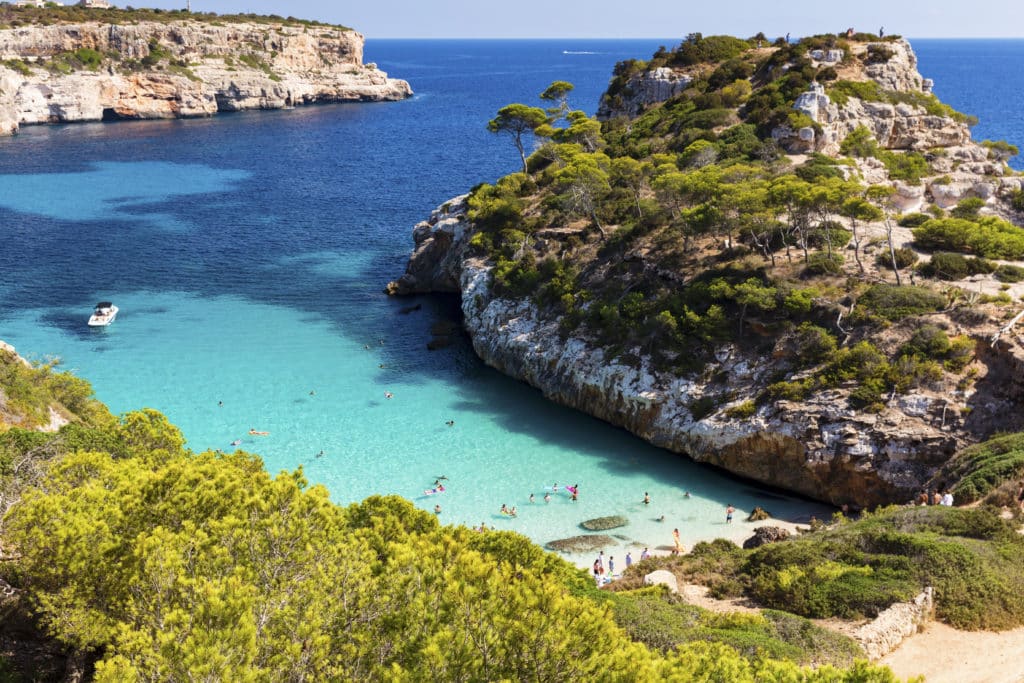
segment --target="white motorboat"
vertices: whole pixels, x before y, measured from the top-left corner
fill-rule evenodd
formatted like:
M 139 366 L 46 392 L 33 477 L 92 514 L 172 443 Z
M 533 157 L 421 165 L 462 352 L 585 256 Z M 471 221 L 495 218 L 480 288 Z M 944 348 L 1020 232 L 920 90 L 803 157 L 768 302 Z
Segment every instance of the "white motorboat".
M 110 302 L 103 301 L 97 304 L 93 313 L 88 321 L 88 326 L 104 326 L 108 325 L 114 321 L 119 309 Z

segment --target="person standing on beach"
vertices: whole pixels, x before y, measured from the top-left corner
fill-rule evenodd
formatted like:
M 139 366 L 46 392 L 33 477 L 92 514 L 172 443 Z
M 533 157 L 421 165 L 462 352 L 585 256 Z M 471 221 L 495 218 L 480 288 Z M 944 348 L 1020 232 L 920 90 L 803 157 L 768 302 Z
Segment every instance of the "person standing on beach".
M 649 551 L 647 547 L 645 547 L 641 553 L 640 557 L 641 561 L 649 559 L 650 556 Z
M 731 525 L 733 516 L 735 509 L 730 503 L 726 510 L 726 523 Z
M 614 578 L 614 556 L 610 556 L 608 564 L 608 570 L 609 578 Z
M 672 552 L 673 555 L 677 555 L 681 553 L 682 547 L 679 530 L 675 528 L 672 533 L 674 545 Z
M 632 562 L 631 552 L 627 550 L 627 553 L 625 557 L 625 564 L 627 569 L 632 565 L 633 561 Z

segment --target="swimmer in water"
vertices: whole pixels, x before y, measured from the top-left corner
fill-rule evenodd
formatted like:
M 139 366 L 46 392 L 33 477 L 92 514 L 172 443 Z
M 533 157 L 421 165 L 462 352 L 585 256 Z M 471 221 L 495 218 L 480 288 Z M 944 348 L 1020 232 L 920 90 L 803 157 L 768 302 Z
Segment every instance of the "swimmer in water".
M 310 396 L 314 396 L 316 394 L 315 390 L 311 390 L 309 393 Z
M 385 398 L 387 399 L 391 399 L 393 396 L 393 394 L 391 392 L 387 391 L 384 394 Z
M 324 456 L 324 451 L 322 450 L 320 450 L 318 454 L 317 453 L 316 458 L 320 458 Z
M 440 504 L 435 504 L 434 509 L 435 514 L 440 514 L 442 510 Z
M 531 493 L 529 496 L 529 501 L 531 504 L 535 502 L 535 498 L 534 494 Z
M 551 499 L 551 497 L 549 493 L 545 493 L 544 498 L 545 503 L 549 503 Z
M 237 439 L 233 441 L 232 441 L 230 445 L 233 446 L 238 446 L 242 443 L 241 439 Z
M 517 515 L 517 511 L 516 506 L 513 506 L 509 511 L 509 515 L 512 517 L 516 517 Z
M 445 424 L 450 427 L 454 426 L 455 423 L 454 420 L 447 420 Z
M 691 496 L 690 492 L 688 491 L 687 490 L 684 494 L 684 498 L 685 498 L 689 499 Z
M 500 509 L 500 513 L 504 515 L 508 515 L 508 510 L 506 504 L 502 504 Z
M 643 499 L 643 503 L 648 506 L 650 502 L 650 497 L 648 492 L 645 492 Z
M 218 406 L 221 407 L 224 405 L 223 402 L 224 401 L 218 401 Z

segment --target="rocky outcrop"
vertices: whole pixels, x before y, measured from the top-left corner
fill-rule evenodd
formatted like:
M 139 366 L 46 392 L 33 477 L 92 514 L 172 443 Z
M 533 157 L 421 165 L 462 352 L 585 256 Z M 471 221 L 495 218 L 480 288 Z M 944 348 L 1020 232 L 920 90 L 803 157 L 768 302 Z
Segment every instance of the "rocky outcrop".
M 220 25 L 210 21 L 183 20 L 164 23 L 107 24 L 96 22 L 0 29 L 0 134 L 13 132 L 20 125 L 125 119 L 151 119 L 208 116 L 225 111 L 279 108 L 323 102 L 398 100 L 412 95 L 408 84 L 362 62 L 364 38 L 360 33 L 338 27 L 264 23 L 231 23 Z M 79 66 L 67 55 L 85 48 L 105 57 L 95 70 Z
M 672 572 L 665 570 L 656 570 L 644 576 L 644 585 L 654 586 L 655 585 L 665 585 L 673 593 L 678 593 L 678 580 Z
M 455 293 L 461 292 L 460 283 L 462 257 L 470 227 L 465 219 L 467 194 L 455 198 L 433 211 L 429 220 L 417 224 L 413 230 L 414 250 L 408 262 L 406 272 L 396 281 L 389 283 L 385 291 L 390 294 L 403 295 L 432 292 Z
M 464 215 L 464 197 L 435 210 L 430 220 L 416 227 L 416 248 L 403 278 L 387 287 L 393 292 L 449 291 L 457 274 L 465 326 L 477 354 L 488 364 L 541 390 L 545 397 L 624 428 L 655 445 L 763 483 L 839 505 L 865 506 L 910 500 L 953 453 L 973 440 L 964 423 L 968 415 L 1003 414 L 1013 406 L 1011 388 L 1002 384 L 997 395 L 978 396 L 921 389 L 892 399 L 880 413 L 863 413 L 847 406 L 848 389 L 823 390 L 800 402 L 782 400 L 761 405 L 745 419 L 729 418 L 729 407 L 761 392 L 778 370 L 762 358 L 745 356 L 737 347 L 725 344 L 699 376 L 682 376 L 658 370 L 642 348 L 630 349 L 615 358 L 580 333 L 565 334 L 558 319 L 544 318 L 530 301 L 497 298 L 491 290 L 491 265 L 466 249 L 473 231 Z M 1018 351 L 1017 342 L 987 350 L 982 361 L 991 366 Z M 715 406 L 709 415 L 695 414 L 690 407 L 705 397 Z M 722 397 L 716 387 L 728 386 L 731 399 Z M 1017 392 L 1024 393 L 1024 376 Z
M 763 526 L 755 529 L 754 535 L 747 539 L 741 546 L 745 549 L 753 549 L 768 544 L 785 540 L 790 536 L 789 532 L 783 528 L 775 526 Z
M 694 79 L 691 75 L 663 66 L 650 71 L 641 72 L 631 77 L 621 93 L 615 100 L 603 99 L 597 113 L 597 119 L 603 120 L 616 116 L 635 116 L 651 105 L 665 101 L 684 91 Z

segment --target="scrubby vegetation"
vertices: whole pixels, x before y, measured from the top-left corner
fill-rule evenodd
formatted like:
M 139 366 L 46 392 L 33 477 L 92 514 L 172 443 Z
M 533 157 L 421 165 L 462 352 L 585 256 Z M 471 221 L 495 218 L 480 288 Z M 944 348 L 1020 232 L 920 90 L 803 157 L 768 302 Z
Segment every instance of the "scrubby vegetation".
M 1014 266 L 1002 267 L 988 259 L 1024 259 L 1024 230 L 983 212 L 984 201 L 968 197 L 947 215 L 933 206 L 920 213 L 900 216 L 892 184 L 864 185 L 859 172 L 884 165 L 888 180 L 914 185 L 935 174 L 931 163 L 940 153 L 885 149 L 863 125 L 842 139 L 840 158 L 813 152 L 797 165 L 781 154 L 772 131 L 818 126 L 793 108 L 795 100 L 822 71 L 809 56 L 812 50 L 842 50 L 843 62 L 828 67 L 829 92 L 840 105 L 850 98 L 916 106 L 934 115 L 970 122 L 927 93 L 886 92 L 874 81 L 840 80 L 837 71 L 885 58 L 885 44 L 867 52 L 852 39 L 820 35 L 770 49 L 763 36 L 742 40 L 690 35 L 674 50 L 661 49 L 648 61 L 619 64 L 603 104 L 613 110 L 629 97 L 632 77 L 660 66 L 682 70 L 691 80 L 684 91 L 631 117 L 613 116 L 599 124 L 569 106 L 570 88 L 561 88 L 557 109 L 518 104 L 502 108 L 489 127 L 497 133 L 513 133 L 523 171 L 475 188 L 469 200 L 473 250 L 493 263 L 493 292 L 501 297 L 533 299 L 543 316 L 557 317 L 565 334 L 582 334 L 626 362 L 648 357 L 656 369 L 685 374 L 702 371 L 725 343 L 757 357 L 771 351 L 776 372 L 756 401 L 800 400 L 826 388 L 846 391 L 852 408 L 880 412 L 895 395 L 912 389 L 954 387 L 971 357 L 959 340 L 955 356 L 878 341 L 881 335 L 908 336 L 931 317 L 938 321 L 968 299 L 941 283 L 986 273 L 1010 283 L 1018 274 Z M 696 398 L 689 409 L 695 420 L 724 409 L 735 420 L 750 412 L 725 391 Z M 894 241 L 895 224 L 913 229 L 914 247 L 934 254 L 922 262 L 917 251 Z M 824 338 L 826 351 L 810 352 Z
M 668 568 L 688 580 L 708 584 L 717 595 L 748 595 L 762 604 L 809 617 L 841 617 L 874 616 L 894 602 L 907 600 L 929 585 L 935 588 L 936 618 L 960 629 L 1006 629 L 1024 625 L 1024 540 L 1013 525 L 991 508 L 970 509 L 923 506 L 879 510 L 853 523 L 842 519 L 830 529 L 745 551 L 724 542 L 698 544 L 688 557 L 656 559 L 638 569 L 642 572 L 656 565 Z
M 1017 505 L 1018 491 L 1024 479 L 1024 433 L 998 436 L 960 451 L 936 475 L 935 480 L 952 490 L 958 500 L 966 504 L 985 499 L 992 494 L 998 493 L 991 502 L 1001 505 Z
M 192 454 L 184 449 L 181 433 L 156 411 L 147 410 L 112 419 L 96 405 L 88 405 L 93 421 L 80 417 L 54 435 L 12 428 L 0 435 L 0 450 L 10 459 L 42 461 L 32 480 L 3 468 L 5 492 L 18 491 L 0 530 L 0 578 L 15 586 L 44 634 L 74 654 L 69 660 L 95 668 L 95 681 L 157 680 L 536 680 L 573 678 L 629 680 L 716 680 L 893 681 L 890 671 L 853 661 L 860 653 L 851 642 L 789 615 L 770 612 L 758 617 L 722 617 L 690 610 L 654 590 L 612 595 L 597 590 L 586 574 L 513 533 L 441 526 L 435 517 L 396 497 L 374 497 L 345 509 L 331 503 L 323 487 L 309 487 L 299 471 L 270 476 L 258 458 L 245 452 Z M 10 679 L 21 675 L 11 660 L 0 669 Z M 38 399 L 53 403 L 58 393 Z
M 245 23 L 276 24 L 293 26 L 326 27 L 344 30 L 351 30 L 344 26 L 324 24 L 317 21 L 271 15 L 247 14 L 219 14 L 211 12 L 189 12 L 180 9 L 138 8 L 131 7 L 103 9 L 85 8 L 75 4 L 61 5 L 56 4 L 41 8 L 33 7 L 19 7 L 5 3 L 0 6 L 0 28 L 8 27 L 101 21 L 112 24 L 129 24 L 144 21 L 167 22 L 188 20 L 212 23 Z

